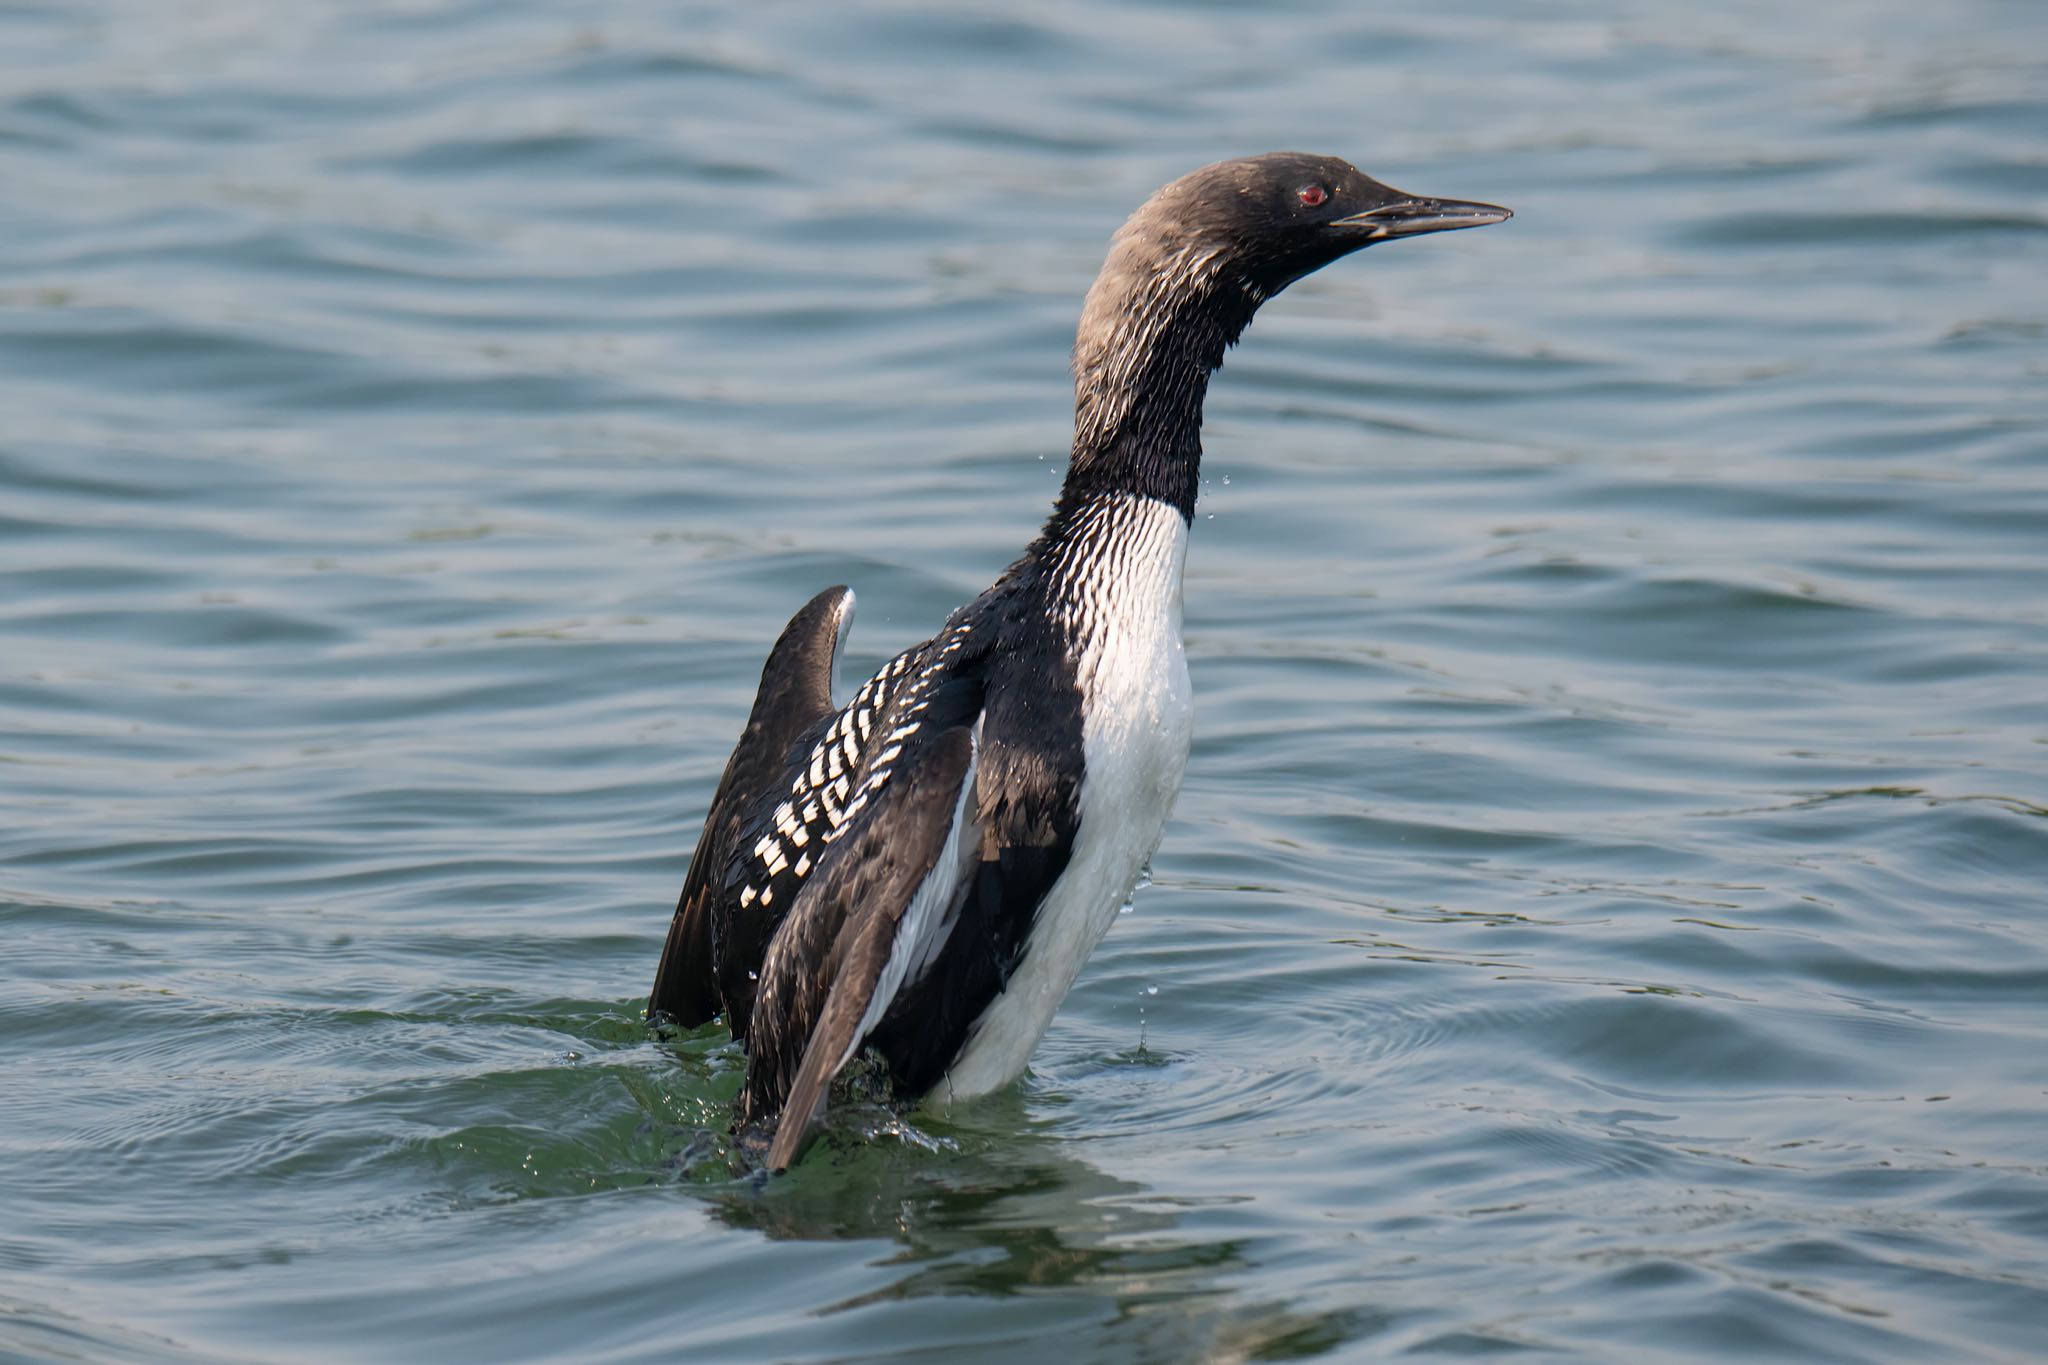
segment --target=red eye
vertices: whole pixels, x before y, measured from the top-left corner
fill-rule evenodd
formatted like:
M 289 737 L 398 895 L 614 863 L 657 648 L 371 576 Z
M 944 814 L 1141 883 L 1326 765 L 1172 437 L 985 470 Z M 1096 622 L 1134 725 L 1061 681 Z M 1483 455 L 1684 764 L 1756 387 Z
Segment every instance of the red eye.
M 1308 207 L 1313 208 L 1321 206 L 1328 198 L 1327 191 L 1320 185 L 1311 184 L 1303 187 L 1298 191 L 1298 196 L 1302 204 Z

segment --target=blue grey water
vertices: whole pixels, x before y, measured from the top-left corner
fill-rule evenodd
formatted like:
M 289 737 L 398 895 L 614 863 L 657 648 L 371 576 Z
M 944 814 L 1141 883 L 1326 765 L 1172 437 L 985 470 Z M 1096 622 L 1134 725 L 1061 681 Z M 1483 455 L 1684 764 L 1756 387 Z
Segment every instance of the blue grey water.
M 105 1360 L 1224 1360 L 1520 1352 L 1555 1360 L 2021 1361 L 2048 1350 L 2048 16 L 2037 0 L 1351 4 L 700 5 L 662 0 L 49 0 L 0 10 L 0 1356 Z M 859 590 L 849 676 L 927 633 L 1034 533 L 1066 450 L 1070 329 L 1109 232 L 1156 184 L 1216 157 L 1278 148 L 1342 153 L 1401 187 L 1511 204 L 1512 224 L 1369 251 L 1271 304 L 1215 384 L 1186 595 L 1198 738 L 1152 885 L 1098 951 L 1016 1091 L 946 1116 L 862 1120 L 766 1189 L 731 1178 L 719 1137 L 741 1063 L 715 1031 L 652 1037 L 639 1012 L 701 813 L 782 619 L 826 583 Z

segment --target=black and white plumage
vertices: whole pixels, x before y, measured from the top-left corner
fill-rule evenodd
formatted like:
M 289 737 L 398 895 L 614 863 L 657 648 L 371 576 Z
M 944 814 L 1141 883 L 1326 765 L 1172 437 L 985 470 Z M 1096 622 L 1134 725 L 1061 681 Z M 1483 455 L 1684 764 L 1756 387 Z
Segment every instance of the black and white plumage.
M 1209 377 L 1262 303 L 1300 277 L 1377 240 L 1504 221 L 1505 208 L 1404 195 L 1332 158 L 1280 153 L 1208 166 L 1160 190 L 1123 226 L 1085 303 L 1074 354 L 1077 423 L 1066 483 L 1042 534 L 993 586 L 835 706 L 832 672 L 854 608 L 849 589 L 827 588 L 795 615 L 769 654 L 755 706 L 715 796 L 678 903 L 648 1008 L 691 1026 L 722 1013 L 748 1054 L 742 1121 L 779 1120 L 767 1163 L 778 1170 L 793 1161 L 836 1073 L 864 1047 L 879 1052 L 900 1095 L 960 1098 L 999 1089 L 1019 1075 L 1087 957 L 1127 899 L 1161 835 L 1190 751 L 1191 697 L 1181 632 L 1181 574 L 1199 476 L 1201 415 Z

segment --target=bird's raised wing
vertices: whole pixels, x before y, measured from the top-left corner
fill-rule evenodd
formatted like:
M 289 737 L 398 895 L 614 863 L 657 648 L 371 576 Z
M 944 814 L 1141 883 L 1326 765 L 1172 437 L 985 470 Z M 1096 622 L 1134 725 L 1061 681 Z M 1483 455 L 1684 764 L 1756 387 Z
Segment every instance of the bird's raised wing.
M 855 600 L 852 590 L 839 585 L 820 592 L 790 620 L 768 655 L 749 720 L 728 762 L 712 802 L 677 904 L 649 1000 L 648 1013 L 666 1015 L 689 1027 L 706 1022 L 724 1007 L 717 983 L 711 932 L 712 907 L 734 842 L 748 815 L 780 781 L 795 743 L 833 711 L 832 680 L 839 649 L 852 618 Z

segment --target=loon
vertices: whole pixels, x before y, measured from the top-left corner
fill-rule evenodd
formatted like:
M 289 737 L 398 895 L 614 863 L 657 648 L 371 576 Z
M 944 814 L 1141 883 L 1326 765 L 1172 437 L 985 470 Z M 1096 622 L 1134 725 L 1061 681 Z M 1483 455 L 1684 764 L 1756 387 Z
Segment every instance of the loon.
M 1127 901 L 1160 839 L 1190 752 L 1191 694 L 1182 636 L 1182 567 L 1197 491 L 1203 406 L 1210 375 L 1265 301 L 1305 275 L 1374 242 L 1506 221 L 1505 207 L 1407 195 L 1332 157 L 1276 153 L 1206 166 L 1160 189 L 1115 234 L 1103 269 L 1086 296 L 1073 355 L 1076 424 L 1065 482 L 1041 534 L 995 584 L 837 704 L 832 681 L 855 605 L 847 587 L 828 587 L 795 614 L 770 651 L 746 727 L 723 772 L 683 885 L 649 1000 L 649 1017 L 695 1027 L 721 1014 L 747 1056 L 738 1119 L 744 1129 L 775 1125 L 765 1165 L 786 1170 L 823 1112 L 831 1081 L 864 1048 L 879 1054 L 897 1096 L 951 1101 L 1000 1089 L 1019 1076 L 1087 958 Z

